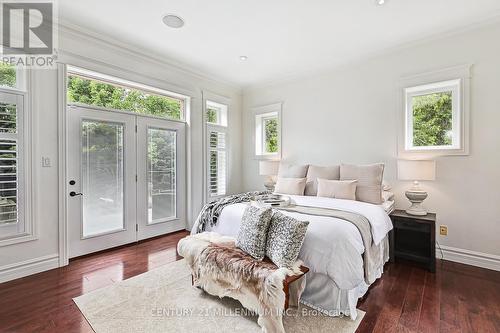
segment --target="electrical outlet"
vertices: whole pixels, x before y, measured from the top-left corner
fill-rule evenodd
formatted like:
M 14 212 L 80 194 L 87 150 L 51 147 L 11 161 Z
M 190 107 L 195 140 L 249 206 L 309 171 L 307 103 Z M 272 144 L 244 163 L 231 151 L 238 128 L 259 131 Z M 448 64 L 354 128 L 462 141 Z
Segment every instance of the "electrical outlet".
M 448 232 L 448 227 L 445 225 L 440 225 L 440 235 L 445 236 L 447 236 Z

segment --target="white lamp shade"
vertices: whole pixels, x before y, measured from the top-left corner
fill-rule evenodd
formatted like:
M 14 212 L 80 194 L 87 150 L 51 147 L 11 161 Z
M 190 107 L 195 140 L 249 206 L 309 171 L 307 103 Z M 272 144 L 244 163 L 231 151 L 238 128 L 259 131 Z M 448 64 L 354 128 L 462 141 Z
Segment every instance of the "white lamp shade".
M 401 180 L 417 181 L 422 180 L 435 180 L 435 161 L 431 160 L 398 160 L 398 179 Z
M 279 165 L 279 161 L 260 161 L 259 164 L 259 174 L 265 176 L 274 176 L 278 174 Z

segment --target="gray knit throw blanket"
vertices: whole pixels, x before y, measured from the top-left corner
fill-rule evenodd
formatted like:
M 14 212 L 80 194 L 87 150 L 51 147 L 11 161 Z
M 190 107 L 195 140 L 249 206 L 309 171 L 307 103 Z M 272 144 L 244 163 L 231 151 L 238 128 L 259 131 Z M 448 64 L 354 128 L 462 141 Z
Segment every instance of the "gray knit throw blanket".
M 217 200 L 207 203 L 202 209 L 200 213 L 196 222 L 197 227 L 195 233 L 200 233 L 205 231 L 208 224 L 212 227 L 216 225 L 218 221 L 220 214 L 225 207 L 229 205 L 244 202 L 249 202 L 253 199 L 258 196 L 270 194 L 272 192 L 266 191 L 256 191 L 252 192 L 248 192 L 234 195 L 227 196 Z

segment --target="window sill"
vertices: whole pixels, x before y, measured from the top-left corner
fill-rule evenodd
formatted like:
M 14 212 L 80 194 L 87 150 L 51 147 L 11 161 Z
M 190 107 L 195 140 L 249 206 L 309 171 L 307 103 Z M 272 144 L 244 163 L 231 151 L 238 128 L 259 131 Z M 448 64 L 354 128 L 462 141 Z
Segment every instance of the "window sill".
M 256 154 L 254 157 L 255 160 L 279 160 L 281 156 L 281 154 L 279 153 L 275 153 L 271 154 Z
M 9 238 L 1 239 L 0 240 L 0 247 L 12 245 L 25 242 L 33 241 L 38 239 L 38 236 L 33 234 L 20 234 L 22 235 L 13 236 Z

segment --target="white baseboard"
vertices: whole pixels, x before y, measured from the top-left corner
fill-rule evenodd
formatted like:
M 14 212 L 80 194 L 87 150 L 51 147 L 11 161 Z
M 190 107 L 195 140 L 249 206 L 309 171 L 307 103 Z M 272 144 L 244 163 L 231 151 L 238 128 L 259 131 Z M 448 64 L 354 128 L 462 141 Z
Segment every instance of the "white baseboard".
M 6 282 L 12 280 L 34 274 L 55 268 L 59 267 L 59 258 L 58 254 L 54 254 L 36 258 L 27 260 L 22 262 L 6 265 L 0 267 L 0 283 Z
M 478 252 L 446 246 L 441 246 L 443 254 L 443 259 L 451 261 L 470 265 L 480 267 L 497 271 L 500 271 L 500 256 Z M 436 249 L 436 257 L 440 259 L 441 257 L 441 253 L 438 247 Z

